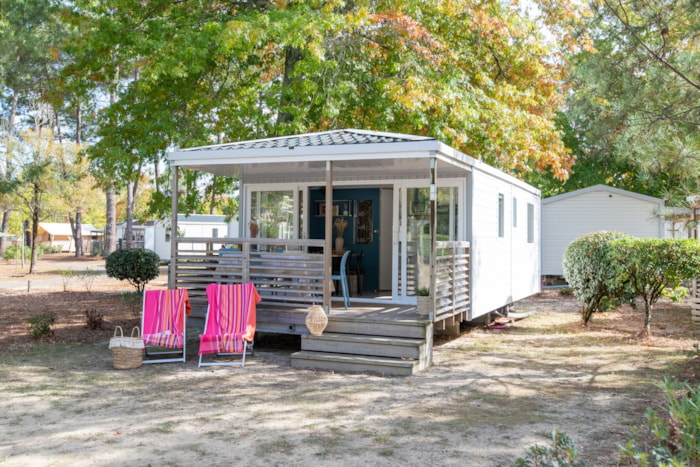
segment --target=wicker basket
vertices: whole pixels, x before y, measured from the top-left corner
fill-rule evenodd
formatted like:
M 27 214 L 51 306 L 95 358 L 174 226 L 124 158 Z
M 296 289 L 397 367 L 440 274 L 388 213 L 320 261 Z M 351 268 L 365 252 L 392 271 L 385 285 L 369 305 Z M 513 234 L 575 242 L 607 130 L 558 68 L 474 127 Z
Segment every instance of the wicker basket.
M 310 308 L 305 321 L 307 327 L 312 335 L 319 336 L 323 333 L 328 323 L 328 318 L 326 315 L 322 306 L 317 305 Z
M 113 359 L 113 367 L 116 369 L 134 369 L 142 366 L 144 344 L 143 340 L 140 336 L 140 328 L 135 326 L 132 330 L 131 337 L 124 337 L 122 328 L 116 325 L 114 337 L 110 339 L 109 347 L 112 351 Z

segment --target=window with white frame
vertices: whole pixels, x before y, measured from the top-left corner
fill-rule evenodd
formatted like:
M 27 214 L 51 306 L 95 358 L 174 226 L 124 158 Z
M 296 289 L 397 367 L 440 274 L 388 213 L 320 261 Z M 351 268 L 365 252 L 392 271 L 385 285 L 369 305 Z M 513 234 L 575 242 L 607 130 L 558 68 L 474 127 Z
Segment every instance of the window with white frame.
M 505 221 L 505 203 L 503 194 L 498 194 L 498 237 L 504 237 L 505 231 L 504 225 Z

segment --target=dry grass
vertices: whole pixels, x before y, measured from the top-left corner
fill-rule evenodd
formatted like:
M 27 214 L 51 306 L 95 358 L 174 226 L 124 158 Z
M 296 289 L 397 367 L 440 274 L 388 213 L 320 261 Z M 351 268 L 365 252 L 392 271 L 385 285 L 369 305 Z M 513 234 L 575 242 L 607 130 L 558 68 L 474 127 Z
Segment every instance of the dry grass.
M 196 337 L 190 338 L 187 364 L 149 365 L 132 371 L 113 371 L 107 343 L 115 324 L 134 320 L 130 310 L 119 300 L 119 293 L 131 289 L 115 282 L 97 281 L 92 291 L 0 292 L 0 411 L 5 419 L 0 455 L 2 465 L 170 465 L 247 463 L 254 465 L 373 465 L 382 466 L 457 465 L 506 466 L 534 443 L 546 443 L 549 433 L 556 428 L 570 435 L 589 466 L 617 465 L 617 445 L 626 441 L 630 428 L 644 423 L 644 409 L 660 404 L 663 395 L 653 384 L 666 376 L 698 382 L 698 361 L 685 357 L 700 339 L 700 326 L 691 323 L 687 306 L 664 304 L 655 314 L 652 339 L 641 337 L 643 315 L 627 308 L 595 316 L 588 328 L 582 328 L 574 300 L 549 293 L 519 304 L 519 311 L 534 310 L 538 313 L 501 330 L 470 328 L 457 338 L 440 341 L 434 350 L 434 367 L 411 378 L 397 378 L 292 370 L 289 356 L 298 346 L 298 340 L 258 343 L 245 368 L 196 369 Z M 56 333 L 50 341 L 37 343 L 29 339 L 23 318 L 43 309 L 54 309 L 58 315 Z M 86 330 L 84 310 L 93 306 L 105 314 L 105 331 Z

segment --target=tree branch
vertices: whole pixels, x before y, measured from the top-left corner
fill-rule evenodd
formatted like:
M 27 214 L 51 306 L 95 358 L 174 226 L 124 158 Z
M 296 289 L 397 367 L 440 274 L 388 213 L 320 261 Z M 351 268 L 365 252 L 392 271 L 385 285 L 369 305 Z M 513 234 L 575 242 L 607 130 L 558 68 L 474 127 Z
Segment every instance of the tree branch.
M 674 66 L 653 50 L 634 32 L 627 19 L 623 19 L 617 9 L 610 4 L 609 0 L 603 0 L 605 4 L 613 13 L 616 18 L 621 22 L 623 26 L 629 33 L 652 57 L 670 70 L 683 80 L 698 90 L 700 90 L 700 83 L 697 83 L 691 79 L 685 74 Z M 618 3 L 626 18 L 627 15 L 621 3 Z

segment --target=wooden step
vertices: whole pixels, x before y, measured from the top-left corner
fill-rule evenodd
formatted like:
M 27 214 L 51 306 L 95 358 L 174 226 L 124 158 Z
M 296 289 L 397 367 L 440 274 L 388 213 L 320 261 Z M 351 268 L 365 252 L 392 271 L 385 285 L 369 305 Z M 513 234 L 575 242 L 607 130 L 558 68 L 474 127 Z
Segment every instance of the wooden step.
M 351 318 L 334 316 L 331 313 L 325 332 L 331 333 L 354 334 L 380 336 L 399 337 L 421 339 L 426 339 L 427 335 L 433 333 L 433 328 L 432 323 L 426 320 L 399 320 L 393 321 L 364 319 L 360 320 Z
M 345 372 L 350 373 L 371 373 L 386 376 L 410 376 L 421 370 L 421 362 L 417 360 L 381 357 L 376 357 L 323 352 L 302 351 L 292 354 L 292 368 Z
M 334 333 L 325 333 L 320 336 L 306 335 L 302 336 L 301 345 L 301 350 L 384 357 L 416 359 L 426 359 L 426 341 L 422 339 L 403 338 Z

